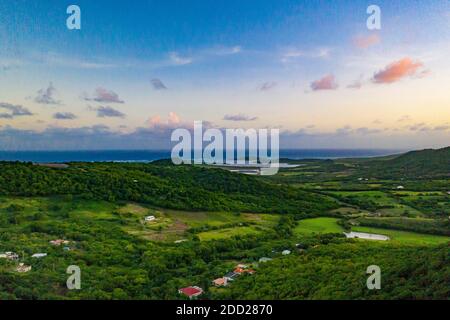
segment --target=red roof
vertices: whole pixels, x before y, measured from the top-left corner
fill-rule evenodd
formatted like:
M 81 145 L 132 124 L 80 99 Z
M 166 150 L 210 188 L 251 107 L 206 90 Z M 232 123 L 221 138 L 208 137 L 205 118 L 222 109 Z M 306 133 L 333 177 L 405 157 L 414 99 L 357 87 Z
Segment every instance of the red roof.
M 184 294 L 190 297 L 193 296 L 201 294 L 204 291 L 200 288 L 196 287 L 185 287 L 187 288 L 183 288 L 179 289 L 179 292 Z

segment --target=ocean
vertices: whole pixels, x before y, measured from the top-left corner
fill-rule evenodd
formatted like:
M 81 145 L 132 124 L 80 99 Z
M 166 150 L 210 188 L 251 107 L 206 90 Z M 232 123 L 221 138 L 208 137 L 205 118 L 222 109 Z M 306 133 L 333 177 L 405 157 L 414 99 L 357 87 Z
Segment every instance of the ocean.
M 90 150 L 88 151 L 0 151 L 0 161 L 16 161 L 42 163 L 86 162 L 149 162 L 161 159 L 169 159 L 171 154 L 171 150 Z M 280 158 L 299 159 L 322 159 L 353 158 L 370 157 L 390 155 L 405 152 L 405 150 L 369 149 L 285 149 L 280 151 Z

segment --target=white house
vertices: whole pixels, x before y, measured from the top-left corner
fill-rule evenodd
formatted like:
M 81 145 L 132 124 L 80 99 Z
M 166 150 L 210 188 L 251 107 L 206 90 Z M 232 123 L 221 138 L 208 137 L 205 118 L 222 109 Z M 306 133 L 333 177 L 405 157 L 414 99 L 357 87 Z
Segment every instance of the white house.
M 404 189 L 404 186 L 400 185 L 396 187 L 398 188 L 396 189 L 400 190 Z
M 291 251 L 289 250 L 284 250 L 283 252 L 282 250 L 282 255 L 287 255 L 291 254 Z
M 42 258 L 47 256 L 47 253 L 35 253 L 37 254 L 33 254 L 32 257 L 33 258 Z
M 156 219 L 156 217 L 154 216 L 149 216 L 145 217 L 145 219 L 146 222 L 155 221 Z

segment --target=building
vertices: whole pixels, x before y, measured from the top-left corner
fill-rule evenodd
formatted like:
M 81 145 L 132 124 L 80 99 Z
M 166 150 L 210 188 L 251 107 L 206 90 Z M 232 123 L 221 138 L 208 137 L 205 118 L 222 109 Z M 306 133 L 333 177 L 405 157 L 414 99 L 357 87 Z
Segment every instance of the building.
M 258 260 L 260 261 L 258 262 L 263 263 L 273 260 L 271 258 L 263 257 Z
M 225 273 L 224 278 L 228 280 L 226 281 L 233 281 L 237 276 L 238 278 L 239 274 L 234 272 L 230 272 L 226 274 Z
M 399 186 L 398 185 L 396 189 L 400 190 L 404 189 L 404 186 L 400 185 Z
M 217 287 L 226 286 L 227 286 L 228 282 L 227 278 L 223 277 L 222 278 L 218 278 L 212 281 L 213 285 Z
M 202 293 L 203 295 L 203 289 L 199 288 L 201 287 L 194 286 L 190 286 L 188 287 L 182 288 L 178 290 L 179 293 L 187 296 L 191 299 L 192 299 L 201 295 Z
M 146 222 L 155 221 L 156 219 L 156 217 L 154 216 L 149 216 L 145 217 L 145 219 Z
M 37 254 L 33 254 L 32 257 L 33 258 L 42 258 L 47 256 L 47 253 L 35 253 Z
M 17 272 L 21 273 L 25 273 L 30 271 L 32 267 L 30 266 L 25 265 L 24 263 L 20 263 L 18 267 L 16 269 Z
M 0 254 L 0 258 L 11 260 L 18 260 L 19 258 L 18 254 L 17 254 L 13 252 L 6 252 L 2 254 Z
M 48 242 L 51 244 L 57 246 L 59 246 L 63 244 L 69 244 L 70 242 L 71 241 L 60 239 L 55 239 L 57 240 L 52 240 Z
M 282 255 L 287 255 L 291 254 L 291 251 L 289 250 L 284 250 L 283 252 L 282 250 Z

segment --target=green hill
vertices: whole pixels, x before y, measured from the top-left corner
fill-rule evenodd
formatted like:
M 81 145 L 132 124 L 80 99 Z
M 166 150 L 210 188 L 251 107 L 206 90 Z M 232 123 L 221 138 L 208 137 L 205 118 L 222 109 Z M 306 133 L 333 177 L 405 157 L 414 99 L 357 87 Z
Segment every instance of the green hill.
M 393 158 L 389 158 L 385 160 L 378 159 L 369 161 L 364 164 L 361 171 L 368 172 L 373 176 L 381 178 L 415 178 L 419 179 L 428 178 L 441 178 L 450 177 L 450 147 L 439 149 L 429 149 L 417 151 L 412 151 Z
M 2 162 L 0 166 L 0 195 L 29 196 L 80 195 L 88 199 L 97 199 L 111 201 L 120 200 L 142 202 L 161 207 L 185 210 L 191 210 L 281 213 L 320 213 L 334 207 L 336 203 L 325 196 L 314 193 L 302 191 L 288 186 L 279 186 L 254 177 L 233 173 L 222 169 L 191 166 L 177 166 L 164 162 L 146 164 L 128 163 L 72 163 L 66 168 L 54 168 L 24 163 Z

